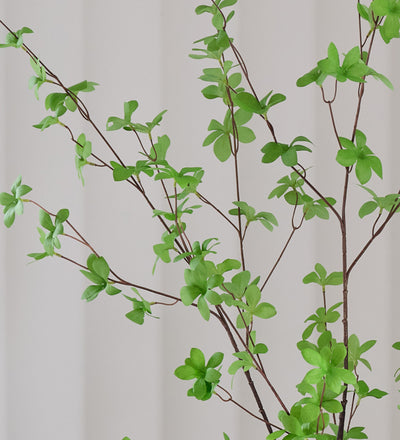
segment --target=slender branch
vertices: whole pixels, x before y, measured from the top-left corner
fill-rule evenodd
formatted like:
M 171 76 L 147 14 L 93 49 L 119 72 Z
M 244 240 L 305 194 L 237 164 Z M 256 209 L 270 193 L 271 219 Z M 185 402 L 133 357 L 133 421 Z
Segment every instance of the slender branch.
M 374 233 L 361 250 L 350 265 L 347 271 L 347 276 L 348 276 L 360 259 L 362 257 L 369 247 L 373 242 L 382 232 L 385 228 L 400 206 L 400 202 L 398 203 L 397 203 L 394 209 L 390 212 L 389 213 L 385 220 L 382 224 Z
M 63 255 L 58 253 L 54 253 L 54 256 L 58 257 L 67 261 L 85 270 L 87 270 L 89 269 L 85 266 Z
M 216 392 L 213 393 L 218 396 L 223 402 L 231 402 L 240 408 L 248 414 L 253 417 L 265 423 L 264 419 L 256 415 L 250 411 L 242 405 L 233 399 L 232 395 L 230 392 L 220 385 L 216 386 L 223 391 L 228 397 L 226 398 L 222 397 L 221 395 Z M 278 430 L 282 429 L 284 429 L 280 427 L 271 423 L 268 425 Z
M 266 382 L 269 387 L 281 406 L 282 406 L 283 410 L 289 414 L 289 412 L 275 388 L 270 381 L 266 374 L 260 366 L 257 360 L 254 356 L 250 351 L 247 345 L 236 328 L 227 314 L 221 307 L 220 309 L 224 316 L 234 331 L 237 335 L 239 339 L 246 351 L 250 356 L 257 370 Z
M 254 384 L 250 371 L 244 371 L 245 376 L 252 393 L 255 399 L 260 412 L 269 432 L 272 433 L 273 431 L 267 415 L 258 392 Z M 235 339 L 227 321 L 226 320 L 224 315 L 222 312 L 222 307 L 217 306 L 217 310 L 221 324 L 222 324 L 227 334 L 236 353 L 238 353 L 239 349 Z
M 294 167 L 291 168 L 304 180 L 304 181 L 307 185 L 308 186 L 322 199 L 331 210 L 338 219 L 341 224 L 341 220 L 342 221 L 341 217 L 339 213 L 334 207 L 326 198 L 326 197 L 322 195 L 318 189 L 299 171 Z
M 239 229 L 218 207 L 211 202 L 204 196 L 198 192 L 196 192 L 197 197 L 204 203 L 205 203 L 211 207 L 225 219 L 236 231 L 237 232 L 239 233 Z
M 301 226 L 301 223 L 298 227 L 294 227 L 291 232 L 284 246 L 275 263 L 271 269 L 269 273 L 260 290 L 263 291 L 263 290 L 267 284 L 273 273 L 277 267 L 283 256 L 288 247 L 289 244 L 293 237 L 295 233 Z M 304 220 L 304 216 L 303 214 L 303 218 Z

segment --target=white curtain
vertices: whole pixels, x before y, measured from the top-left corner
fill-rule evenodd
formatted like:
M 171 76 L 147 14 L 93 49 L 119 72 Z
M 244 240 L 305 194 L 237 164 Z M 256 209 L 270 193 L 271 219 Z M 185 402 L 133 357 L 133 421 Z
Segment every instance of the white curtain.
M 25 213 L 8 232 L 0 227 L 0 440 L 121 440 L 125 435 L 134 440 L 179 440 L 222 439 L 223 430 L 234 440 L 265 438 L 265 427 L 234 407 L 215 398 L 205 404 L 185 396 L 188 386 L 172 376 L 175 368 L 182 363 L 193 345 L 210 355 L 217 350 L 230 354 L 229 342 L 216 323 L 205 324 L 196 312 L 182 306 L 154 308 L 157 319 L 148 319 L 141 328 L 124 318 L 130 304 L 121 297 L 102 296 L 91 304 L 82 303 L 80 296 L 87 283 L 76 267 L 55 258 L 28 265 L 27 253 L 40 251 L 37 209 L 27 204 Z M 234 199 L 232 162 L 216 163 L 210 148 L 201 148 L 210 118 L 223 119 L 223 108 L 202 98 L 200 91 L 205 84 L 198 80 L 204 63 L 188 58 L 193 42 L 212 31 L 206 16 L 195 16 L 196 0 L 117 0 L 21 1 L 0 0 L 0 16 L 13 30 L 28 25 L 36 32 L 25 41 L 68 86 L 84 79 L 101 83 L 96 92 L 85 97 L 92 117 L 102 129 L 109 115 L 122 115 L 124 101 L 136 99 L 141 103 L 137 114 L 140 121 L 148 121 L 163 109 L 168 109 L 159 133 L 167 133 L 172 141 L 170 157 L 176 167 L 203 166 L 207 171 L 200 191 L 227 211 Z M 154 278 L 151 273 L 154 257 L 151 245 L 159 242 L 162 231 L 141 197 L 121 182 L 113 184 L 111 174 L 100 168 L 84 169 L 86 184 L 82 189 L 74 167 L 74 146 L 60 126 L 41 133 L 31 126 L 44 118 L 45 85 L 38 103 L 27 85 L 32 70 L 22 52 L 9 49 L 0 52 L 0 191 L 7 190 L 18 175 L 35 190 L 29 196 L 52 211 L 69 207 L 71 221 L 120 274 L 131 281 L 177 295 L 183 283 L 183 265 L 158 265 Z M 354 2 L 241 0 L 232 27 L 260 96 L 272 89 L 287 95 L 288 100 L 273 112 L 272 119 L 279 138 L 286 142 L 301 134 L 313 140 L 315 153 L 309 174 L 324 193 L 339 198 L 343 176 L 340 167 L 326 167 L 325 158 L 337 154 L 328 111 L 315 87 L 297 88 L 294 81 L 325 56 L 328 43 L 334 40 L 341 53 L 358 44 Z M 383 237 L 375 242 L 354 273 L 350 286 L 351 308 L 351 333 L 357 333 L 362 341 L 377 338 L 379 342 L 368 357 L 374 367 L 373 374 L 365 373 L 367 383 L 391 392 L 384 400 L 365 402 L 357 415 L 357 425 L 367 425 L 370 439 L 396 439 L 400 427 L 393 373 L 400 364 L 400 358 L 389 346 L 400 337 L 398 321 L 399 300 L 397 275 L 399 256 L 399 221 L 395 218 Z M 266 292 L 267 300 L 276 305 L 279 316 L 260 325 L 259 338 L 265 340 L 271 351 L 265 357 L 269 376 L 290 406 L 296 399 L 295 384 L 300 382 L 307 368 L 295 346 L 305 326 L 304 321 L 320 303 L 319 291 L 300 282 L 318 261 L 331 271 L 340 270 L 340 238 L 337 225 L 317 220 L 308 222 L 299 230 Z M 370 147 L 384 160 L 385 183 L 372 181 L 381 194 L 399 190 L 398 165 L 399 72 L 399 43 L 394 41 L 388 49 L 379 41 L 371 65 L 394 80 L 395 93 L 373 80 L 369 80 L 359 126 L 367 133 Z M 281 226 L 272 234 L 257 229 L 249 232 L 246 251 L 251 272 L 265 277 L 291 230 L 286 206 L 266 199 L 272 184 L 285 174 L 285 169 L 260 164 L 260 149 L 270 138 L 263 125 L 254 121 L 259 139 L 254 145 L 242 145 L 240 169 L 243 201 L 276 214 Z M 212 211 L 204 206 L 189 226 L 192 239 L 219 237 L 221 258 L 239 254 L 235 237 Z M 351 201 L 350 254 L 353 259 L 370 233 L 370 223 L 357 219 L 357 208 L 367 199 L 353 180 Z M 356 100 L 356 86 L 346 84 L 340 92 L 335 109 L 340 134 L 350 136 Z M 106 135 L 128 163 L 138 160 L 138 145 L 130 133 L 111 133 Z M 76 136 L 85 131 L 99 155 L 112 159 L 97 136 L 77 116 L 69 122 Z M 258 411 L 241 378 L 235 378 L 233 392 L 235 399 Z M 260 383 L 262 397 L 272 420 L 279 409 L 269 390 Z M 80 247 L 66 243 L 63 252 L 83 264 L 88 253 Z M 329 292 L 331 304 L 340 300 L 340 288 Z M 149 188 L 151 199 L 162 204 L 161 194 Z M 223 384 L 229 389 L 231 381 L 226 372 Z

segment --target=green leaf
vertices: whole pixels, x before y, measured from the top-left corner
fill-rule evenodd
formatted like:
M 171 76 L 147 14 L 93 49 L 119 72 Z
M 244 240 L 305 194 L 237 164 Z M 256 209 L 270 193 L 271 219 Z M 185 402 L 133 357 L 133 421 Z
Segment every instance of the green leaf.
M 133 322 L 134 322 L 137 324 L 142 325 L 144 322 L 144 318 L 145 314 L 144 310 L 139 309 L 135 309 L 125 314 L 126 317 Z
M 341 272 L 331 272 L 333 273 L 329 274 L 325 281 L 325 285 L 339 285 L 343 284 L 343 273 Z
M 37 128 L 41 130 L 42 131 L 51 126 L 59 123 L 59 121 L 57 117 L 50 116 L 46 116 L 42 121 L 37 124 L 33 125 L 34 128 Z
M 207 368 L 205 376 L 205 381 L 211 383 L 218 383 L 221 376 L 221 373 L 213 368 Z
M 372 390 L 368 392 L 367 396 L 373 397 L 377 399 L 380 399 L 385 396 L 389 394 L 386 392 L 375 388 L 375 389 Z
M 98 294 L 105 289 L 101 286 L 97 285 L 91 285 L 86 288 L 82 295 L 82 299 L 87 301 L 88 302 L 92 301 L 97 298 Z
M 219 366 L 222 362 L 224 357 L 224 354 L 221 352 L 217 352 L 213 354 L 209 359 L 206 366 L 208 368 L 215 368 Z
M 358 213 L 360 218 L 364 218 L 366 216 L 370 214 L 378 208 L 378 204 L 374 201 L 368 201 L 362 205 Z
M 303 350 L 302 349 L 301 353 L 306 362 L 314 366 L 321 366 L 322 362 L 322 360 L 321 356 L 317 351 L 307 348 Z
M 228 134 L 224 134 L 217 139 L 214 144 L 214 148 L 213 148 L 215 156 L 222 162 L 226 161 L 230 157 L 231 153 L 231 146 L 230 137 Z
M 121 291 L 121 290 L 110 284 L 107 284 L 107 286 L 105 290 L 108 295 L 112 296 L 120 293 Z
M 343 408 L 340 402 L 336 400 L 332 399 L 334 400 L 327 400 L 322 402 L 322 406 L 327 412 L 332 413 L 338 413 L 342 412 Z
M 303 283 L 306 284 L 315 283 L 321 285 L 321 281 L 317 274 L 315 272 L 311 272 L 303 278 Z
M 210 312 L 209 307 L 206 300 L 205 300 L 204 296 L 200 296 L 200 297 L 197 304 L 198 309 L 202 317 L 207 321 L 210 319 Z
M 263 319 L 268 319 L 276 315 L 276 310 L 274 306 L 268 303 L 264 302 L 260 304 L 259 304 L 253 313 L 256 316 Z
M 316 405 L 311 403 L 304 405 L 301 409 L 301 415 L 300 420 L 305 423 L 310 423 L 317 420 L 320 414 L 320 410 L 319 405 Z
M 203 353 L 200 349 L 196 348 L 192 348 L 190 352 L 190 359 L 192 366 L 196 368 L 197 370 L 201 370 L 205 368 L 205 358 Z
M 353 166 L 355 162 L 356 164 L 357 158 L 357 157 L 354 151 L 345 149 L 346 150 L 339 150 L 336 157 L 336 161 L 341 165 L 345 167 Z
M 304 87 L 314 82 L 316 82 L 320 79 L 322 80 L 321 83 L 322 83 L 326 76 L 326 74 L 322 74 L 321 69 L 320 71 L 319 67 L 316 67 L 310 71 L 299 78 L 296 82 L 297 87 Z
M 196 378 L 200 376 L 197 369 L 192 366 L 188 365 L 183 365 L 177 368 L 176 368 L 174 373 L 176 377 L 182 380 L 191 380 Z
M 298 436 L 303 437 L 304 433 L 301 427 L 301 425 L 298 419 L 292 415 L 288 415 L 285 411 L 280 411 L 278 416 L 284 427 L 288 432 L 294 434 Z
M 350 439 L 368 439 L 368 437 L 365 433 L 361 432 L 365 429 L 362 427 L 354 427 L 347 431 L 347 438 Z
M 46 212 L 44 210 L 40 209 L 39 214 L 39 221 L 41 225 L 42 226 L 46 229 L 52 232 L 55 228 L 51 219 L 50 215 Z
M 394 349 L 399 350 L 400 350 L 400 340 L 399 342 L 395 342 L 392 346 Z
M 282 436 L 282 435 L 286 433 L 286 431 L 284 430 L 278 430 L 272 433 L 267 436 L 266 440 L 275 440 Z
M 125 121 L 129 122 L 131 121 L 131 117 L 133 113 L 138 107 L 139 106 L 138 101 L 134 100 L 126 102 L 124 102 L 124 117 Z
M 247 92 L 240 92 L 234 96 L 234 103 L 240 107 L 242 109 L 248 112 L 260 114 L 263 114 L 264 110 L 261 106 L 258 100 L 251 94 Z

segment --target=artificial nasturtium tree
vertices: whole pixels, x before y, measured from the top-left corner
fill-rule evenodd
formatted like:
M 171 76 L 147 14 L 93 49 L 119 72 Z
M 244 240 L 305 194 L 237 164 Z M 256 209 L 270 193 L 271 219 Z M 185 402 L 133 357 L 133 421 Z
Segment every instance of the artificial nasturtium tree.
M 151 121 L 140 122 L 137 115 L 138 100 L 129 100 L 123 103 L 123 116 L 109 116 L 102 130 L 92 118 L 84 101 L 84 94 L 95 91 L 97 83 L 85 80 L 68 87 L 30 47 L 24 40 L 33 31 L 26 27 L 14 31 L 0 20 L 8 32 L 1 47 L 12 47 L 23 51 L 29 58 L 33 71 L 29 84 L 38 100 L 48 90 L 43 106 L 50 113 L 33 127 L 42 131 L 56 126 L 66 130 L 74 148 L 77 176 L 84 183 L 83 175 L 85 167 L 96 166 L 108 170 L 114 182 L 124 182 L 145 199 L 151 216 L 165 229 L 158 243 L 151 243 L 155 256 L 154 273 L 158 264 L 178 263 L 182 265 L 184 282 L 178 295 L 161 292 L 122 278 L 86 239 L 70 221 L 68 208 L 61 208 L 55 214 L 27 195 L 33 190 L 18 177 L 8 192 L 0 193 L 0 202 L 4 207 L 4 223 L 9 229 L 28 203 L 39 208 L 39 240 L 43 247 L 42 251 L 29 254 L 32 259 L 62 258 L 78 266 L 88 282 L 81 299 L 91 302 L 101 295 L 119 295 L 128 300 L 126 318 L 142 326 L 153 313 L 156 297 L 163 297 L 198 309 L 199 319 L 219 321 L 233 350 L 229 359 L 221 351 L 205 354 L 206 348 L 192 347 L 186 360 L 177 360 L 176 377 L 191 383 L 187 396 L 203 401 L 216 397 L 233 403 L 265 426 L 266 440 L 342 440 L 367 438 L 368 427 L 358 426 L 353 419 L 364 398 L 382 399 L 387 393 L 366 383 L 364 372 L 373 369 L 367 356 L 377 340 L 361 341 L 355 333 L 350 334 L 349 311 L 350 277 L 358 262 L 400 209 L 400 190 L 394 188 L 390 194 L 378 196 L 372 187 L 375 178 L 383 179 L 383 166 L 377 147 L 367 147 L 367 127 L 359 127 L 359 117 L 367 82 L 371 78 L 381 81 L 383 87 L 394 88 L 389 79 L 371 67 L 374 42 L 380 37 L 387 45 L 400 36 L 400 0 L 375 0 L 357 4 L 359 44 L 345 49 L 342 57 L 333 41 L 327 48 L 327 55 L 296 81 L 298 87 L 318 87 L 322 93 L 322 102 L 328 106 L 337 150 L 334 165 L 342 167 L 343 179 L 341 190 L 333 189 L 338 200 L 314 185 L 307 166 L 315 147 L 312 141 L 302 133 L 289 140 L 277 134 L 273 124 L 274 109 L 286 100 L 286 95 L 269 90 L 257 93 L 242 55 L 239 51 L 229 29 L 237 0 L 212 0 L 196 7 L 196 15 L 207 14 L 213 27 L 213 33 L 196 41 L 191 57 L 208 63 L 199 79 L 208 84 L 201 90 L 205 99 L 219 101 L 226 108 L 211 119 L 205 139 L 198 144 L 210 147 L 221 166 L 233 166 L 236 197 L 228 211 L 219 208 L 202 193 L 201 184 L 206 177 L 202 167 L 189 166 L 179 169 L 168 158 L 168 151 L 173 143 L 167 135 L 159 132 L 166 110 L 156 111 Z M 269 356 L 268 339 L 278 335 L 263 336 L 257 329 L 261 320 L 279 319 L 279 312 L 268 300 L 269 281 L 296 233 L 308 221 L 329 221 L 335 224 L 342 237 L 337 250 L 342 258 L 342 265 L 329 273 L 319 261 L 303 279 L 304 284 L 316 284 L 321 290 L 320 306 L 305 319 L 305 326 L 297 346 L 309 370 L 297 385 L 298 400 L 289 403 L 272 382 L 264 365 L 264 356 Z M 268 200 L 276 197 L 289 207 L 292 230 L 265 279 L 253 272 L 246 261 L 245 240 L 247 231 L 258 223 L 264 226 L 266 234 L 278 233 L 280 220 L 268 210 Z M 255 144 L 260 150 L 259 160 L 267 167 L 281 167 L 283 176 L 266 194 L 266 205 L 258 207 L 241 198 L 239 164 L 243 144 Z M 198 215 L 207 208 L 213 209 L 237 236 L 238 252 L 230 258 L 220 258 L 217 249 L 221 244 L 210 229 L 208 239 L 192 241 L 189 234 L 191 217 Z M 352 237 L 348 234 L 346 210 L 351 189 L 350 181 L 356 183 L 370 196 L 357 210 L 360 218 L 367 221 L 374 215 L 372 232 L 355 258 L 349 258 L 348 247 Z M 343 82 L 350 82 L 357 91 L 357 109 L 351 133 L 340 133 L 334 111 L 334 104 Z M 139 145 L 137 160 L 129 163 L 104 135 L 104 130 L 110 132 L 121 130 L 133 133 Z M 63 115 L 77 111 L 110 150 L 111 160 L 97 154 L 93 141 L 86 132 L 77 134 L 74 127 L 68 125 Z M 237 374 L 244 375 L 258 410 L 257 414 L 234 399 L 224 384 Z M 77 241 L 88 250 L 87 261 L 81 263 L 62 254 L 62 242 L 65 238 Z M 265 383 L 280 406 L 280 411 L 274 415 L 263 401 L 263 392 L 252 379 L 257 375 Z M 144 190 L 151 182 L 161 187 L 164 197 L 162 206 L 156 206 Z M 251 124 L 258 117 L 266 127 L 268 135 L 258 139 Z M 327 100 L 324 87 L 329 80 L 334 86 L 333 98 Z M 331 290 L 341 291 L 341 300 L 334 303 L 326 293 Z M 400 350 L 400 342 L 395 342 L 393 348 Z M 396 370 L 395 380 L 400 381 L 400 374 Z M 222 434 L 225 440 L 230 440 L 227 432 Z

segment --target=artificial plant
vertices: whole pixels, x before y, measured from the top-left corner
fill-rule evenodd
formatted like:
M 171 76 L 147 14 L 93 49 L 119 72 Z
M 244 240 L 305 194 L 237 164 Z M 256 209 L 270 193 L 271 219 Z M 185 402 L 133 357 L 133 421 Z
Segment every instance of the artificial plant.
M 216 397 L 234 404 L 264 425 L 267 439 L 299 440 L 303 439 L 336 440 L 368 438 L 366 428 L 354 425 L 354 416 L 365 398 L 383 398 L 386 392 L 368 385 L 363 378 L 363 368 L 372 369 L 366 354 L 375 344 L 376 340 L 360 341 L 349 327 L 349 280 L 359 261 L 397 213 L 400 206 L 400 191 L 396 188 L 389 194 L 380 195 L 372 188 L 374 179 L 384 177 L 378 148 L 370 148 L 366 133 L 368 127 L 360 127 L 359 120 L 367 81 L 372 78 L 382 81 L 382 87 L 394 88 L 390 80 L 373 68 L 371 60 L 375 40 L 381 38 L 387 45 L 400 36 L 400 0 L 374 0 L 367 4 L 357 3 L 359 42 L 353 47 L 346 47 L 342 56 L 334 42 L 327 47 L 327 55 L 297 80 L 297 87 L 319 87 L 323 104 L 327 106 L 337 146 L 336 161 L 328 166 L 342 166 L 344 179 L 339 190 L 337 184 L 328 195 L 313 183 L 309 162 L 315 146 L 303 132 L 288 140 L 274 128 L 274 108 L 287 100 L 282 93 L 271 91 L 260 93 L 254 87 L 251 75 L 229 29 L 237 0 L 212 0 L 207 4 L 196 7 L 196 14 L 207 14 L 213 26 L 212 34 L 196 41 L 191 57 L 213 63 L 213 67 L 204 68 L 200 80 L 208 84 L 201 90 L 205 99 L 221 101 L 226 109 L 210 121 L 206 138 L 198 143 L 211 149 L 219 162 L 234 169 L 235 199 L 227 213 L 202 192 L 201 183 L 207 176 L 201 167 L 189 166 L 178 170 L 168 159 L 168 151 L 174 141 L 160 131 L 165 110 L 156 112 L 149 122 L 141 122 L 136 116 L 139 105 L 136 100 L 126 101 L 120 114 L 108 118 L 104 129 L 93 119 L 84 100 L 84 94 L 95 90 L 98 83 L 86 80 L 69 86 L 23 40 L 32 30 L 26 26 L 14 32 L 4 21 L 0 22 L 8 32 L 3 47 L 19 48 L 29 57 L 33 72 L 29 85 L 38 100 L 47 87 L 44 105 L 49 114 L 33 127 L 42 131 L 54 126 L 65 130 L 74 147 L 77 175 L 84 184 L 84 168 L 90 166 L 106 170 L 115 182 L 124 182 L 145 199 L 151 216 L 161 223 L 164 231 L 158 243 L 152 244 L 155 256 L 153 273 L 161 263 L 178 263 L 183 267 L 184 281 L 179 294 L 163 292 L 121 277 L 69 219 L 69 209 L 62 208 L 55 212 L 30 197 L 31 188 L 18 177 L 9 192 L 0 193 L 0 202 L 4 207 L 4 225 L 10 228 L 26 204 L 34 204 L 39 210 L 39 237 L 43 250 L 28 255 L 35 261 L 54 257 L 66 260 L 78 267 L 88 283 L 81 297 L 89 302 L 104 294 L 123 296 L 128 302 L 126 318 L 142 326 L 162 297 L 172 305 L 179 303 L 198 309 L 199 319 L 219 321 L 232 348 L 232 358 L 226 359 L 221 351 L 205 356 L 205 348 L 193 347 L 174 372 L 178 379 L 190 381 L 188 396 L 204 401 Z M 271 380 L 263 362 L 268 353 L 268 339 L 256 331 L 258 321 L 280 315 L 268 299 L 268 283 L 304 223 L 316 220 L 333 222 L 340 232 L 341 242 L 336 251 L 341 254 L 342 266 L 330 272 L 319 262 L 315 262 L 314 270 L 304 275 L 303 283 L 321 286 L 320 307 L 308 317 L 297 347 L 310 369 L 297 386 L 299 397 L 296 402 L 287 402 Z M 251 201 L 241 198 L 240 173 L 240 154 L 244 144 L 252 143 L 260 149 L 260 160 L 266 167 L 281 166 L 283 176 L 267 194 L 269 199 L 278 198 L 289 207 L 290 234 L 282 249 L 275 249 L 276 259 L 266 276 L 253 273 L 247 262 L 246 233 L 256 224 L 263 225 L 266 234 L 278 232 L 278 219 L 265 207 L 253 207 Z M 213 210 L 237 236 L 237 251 L 231 258 L 221 259 L 217 251 L 223 244 L 210 233 L 209 238 L 197 240 L 191 238 L 190 219 L 208 209 Z M 357 182 L 365 192 L 365 202 L 358 208 L 358 217 L 371 222 L 371 232 L 354 258 L 349 256 L 348 211 L 351 182 Z M 338 128 L 335 101 L 344 82 L 353 83 L 357 104 L 351 133 L 341 133 Z M 257 414 L 236 400 L 225 384 L 237 374 L 243 373 L 258 410 Z M 112 131 L 124 130 L 135 137 L 139 151 L 136 163 L 126 162 L 112 141 Z M 62 252 L 64 238 L 78 242 L 88 250 L 87 262 L 80 262 Z M 78 112 L 99 138 L 93 139 L 68 124 L 63 116 L 68 112 Z M 253 379 L 254 375 L 259 375 L 281 407 L 278 414 L 271 413 Z M 161 186 L 165 202 L 160 207 L 149 197 L 147 189 L 150 184 Z M 258 137 L 251 127 L 254 118 L 260 118 L 269 132 Z M 96 154 L 95 144 L 102 141 L 109 149 L 110 158 Z M 341 289 L 341 301 L 332 303 L 326 293 L 329 289 Z M 392 346 L 400 350 L 399 341 Z

